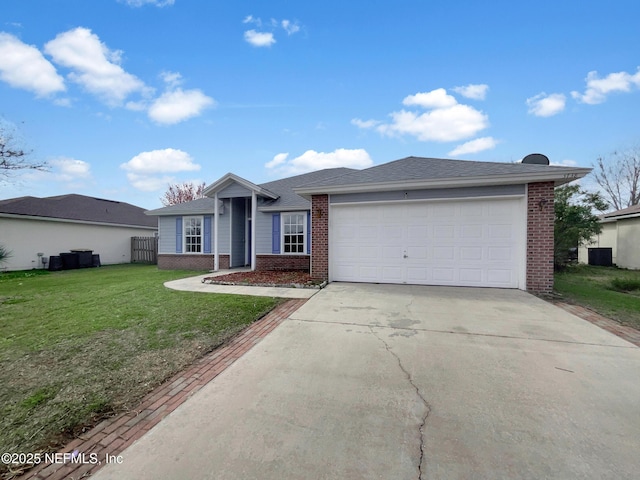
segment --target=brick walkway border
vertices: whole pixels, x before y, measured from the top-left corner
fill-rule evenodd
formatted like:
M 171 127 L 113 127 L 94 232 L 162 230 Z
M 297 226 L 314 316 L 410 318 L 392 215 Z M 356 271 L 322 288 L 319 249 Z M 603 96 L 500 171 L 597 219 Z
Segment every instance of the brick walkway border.
M 136 410 L 107 419 L 69 443 L 59 453 L 68 453 L 78 450 L 88 462 L 90 453 L 96 453 L 101 461 L 105 454 L 118 455 L 148 431 L 200 389 L 226 369 L 305 303 L 308 299 L 293 299 L 283 303 L 244 330 L 225 345 L 215 350 L 199 360 L 185 371 L 180 372 L 150 393 L 143 399 Z M 18 479 L 46 479 L 50 480 L 77 479 L 96 472 L 102 465 L 78 464 L 40 464 L 27 472 Z
M 601 328 L 610 332 L 639 347 L 640 347 L 640 331 L 631 327 L 622 325 L 615 321 L 599 314 L 585 307 L 563 302 L 554 301 L 553 303 L 566 311 L 592 323 Z

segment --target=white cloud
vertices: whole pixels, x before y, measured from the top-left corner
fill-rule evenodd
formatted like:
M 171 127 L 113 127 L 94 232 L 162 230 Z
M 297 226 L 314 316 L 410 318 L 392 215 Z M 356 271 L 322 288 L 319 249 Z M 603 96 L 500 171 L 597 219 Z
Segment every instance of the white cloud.
M 134 157 L 130 161 L 120 165 L 121 168 L 127 171 L 127 177 L 132 186 L 143 191 L 156 191 L 165 188 L 167 184 L 175 181 L 175 177 L 166 174 L 184 171 L 196 171 L 201 169 L 200 165 L 193 163 L 192 157 L 187 153 L 177 149 L 167 148 L 167 149 L 142 152 Z
M 329 168 L 343 167 L 354 168 L 369 168 L 373 163 L 368 153 L 363 149 L 337 149 L 332 152 L 319 152 L 312 150 L 308 150 L 301 155 L 292 159 L 288 160 L 288 153 L 281 153 L 275 156 L 273 160 L 264 165 L 266 168 L 273 169 L 276 173 L 284 175 L 295 175 L 312 171 Z
M 167 149 L 142 152 L 134 157 L 129 161 L 119 166 L 125 170 L 139 174 L 145 174 L 188 171 L 196 171 L 201 169 L 200 165 L 193 163 L 192 157 L 186 152 L 177 149 L 167 148 Z
M 51 56 L 55 63 L 73 70 L 69 75 L 69 79 L 79 84 L 111 105 L 119 105 L 126 97 L 135 92 L 148 93 L 148 89 L 143 82 L 133 75 L 126 72 L 119 64 L 121 60 L 122 52 L 109 50 L 107 46 L 100 41 L 99 37 L 86 28 L 79 27 L 60 34 L 56 38 L 45 45 L 45 52 Z
M 452 107 L 457 104 L 456 98 L 448 94 L 444 88 L 440 88 L 428 92 L 416 93 L 418 94 L 406 96 L 403 100 L 403 104 L 407 106 L 419 106 L 427 109 Z
M 215 100 L 196 89 L 190 90 L 183 90 L 178 88 L 174 90 L 166 92 L 154 101 L 149 108 L 148 114 L 151 119 L 157 123 L 166 125 L 175 124 L 196 116 L 200 115 L 205 108 L 215 106 Z
M 80 179 L 86 179 L 91 177 L 90 164 L 81 160 L 63 157 L 53 160 L 50 162 L 54 169 L 53 172 L 57 180 L 66 181 L 67 182 Z
M 535 96 L 527 99 L 526 103 L 529 107 L 528 113 L 542 117 L 549 117 L 557 114 L 565 110 L 566 98 L 564 94 L 552 94 L 548 95 L 544 92 L 543 92 Z
M 293 23 L 289 20 L 285 19 L 280 22 L 282 23 L 281 24 L 282 28 L 286 31 L 288 35 L 291 35 L 298 32 L 300 30 L 300 26 L 296 23 Z
M 275 38 L 273 33 L 269 32 L 258 32 L 252 29 L 252 30 L 245 31 L 244 35 L 245 41 L 256 47 L 269 47 L 276 42 Z
M 161 177 L 141 175 L 129 172 L 127 174 L 127 178 L 132 186 L 140 191 L 151 192 L 166 189 L 167 185 L 170 184 L 175 183 L 175 177 L 171 176 L 163 176 Z
M 498 142 L 492 137 L 482 137 L 464 143 L 458 146 L 448 153 L 448 155 L 453 156 L 463 155 L 468 154 L 475 153 L 495 148 Z
M 132 7 L 140 7 L 148 4 L 153 5 L 159 7 L 172 6 L 175 2 L 175 0 L 119 0 L 122 2 Z
M 463 140 L 472 137 L 489 126 L 488 116 L 480 111 L 470 106 L 458 103 L 455 98 L 447 93 L 445 89 L 441 88 L 427 92 L 423 92 L 404 97 L 403 104 L 409 106 L 420 106 L 428 111 L 421 113 L 404 109 L 390 114 L 392 120 L 389 124 L 373 120 L 364 121 L 356 118 L 350 122 L 360 128 L 375 128 L 381 135 L 394 136 L 412 135 L 421 141 L 447 142 Z
M 248 15 L 243 19 L 242 23 L 245 24 L 250 23 L 254 23 L 259 26 L 263 25 L 262 24 L 261 20 L 258 18 L 253 17 L 253 15 Z
M 481 112 L 469 106 L 460 104 L 447 108 L 442 108 L 419 114 L 405 110 L 391 113 L 392 123 L 379 125 L 376 129 L 381 133 L 388 136 L 403 135 L 411 135 L 422 141 L 448 142 L 461 140 L 475 135 L 489 126 L 488 117 Z
M 182 84 L 183 80 L 181 74 L 177 72 L 164 71 L 159 75 L 162 79 L 167 85 L 170 88 L 174 88 Z
M 369 129 L 374 127 L 380 124 L 381 122 L 372 119 L 364 121 L 358 118 L 355 118 L 351 120 L 351 124 L 363 129 Z
M 57 73 L 55 68 L 42 54 L 36 47 L 24 43 L 14 36 L 0 31 L 0 75 L 0 79 L 13 87 L 32 91 L 39 97 L 45 97 L 65 90 L 64 79 Z
M 603 78 L 599 78 L 597 71 L 593 71 L 589 72 L 586 78 L 586 89 L 584 94 L 574 91 L 571 92 L 572 97 L 581 103 L 592 104 L 596 104 L 603 103 L 609 94 L 617 92 L 630 92 L 633 87 L 640 88 L 640 66 L 635 74 L 623 72 L 612 73 Z
M 468 84 L 470 85 L 454 87 L 452 90 L 467 98 L 478 100 L 484 100 L 489 89 L 489 86 L 485 84 Z
M 288 157 L 289 153 L 280 153 L 276 155 L 275 155 L 273 159 L 269 162 L 265 164 L 265 167 L 269 169 L 274 168 L 284 163 Z
M 566 159 L 559 162 L 550 162 L 550 165 L 562 166 L 566 166 L 573 167 L 578 166 L 578 163 L 576 161 L 568 159 Z

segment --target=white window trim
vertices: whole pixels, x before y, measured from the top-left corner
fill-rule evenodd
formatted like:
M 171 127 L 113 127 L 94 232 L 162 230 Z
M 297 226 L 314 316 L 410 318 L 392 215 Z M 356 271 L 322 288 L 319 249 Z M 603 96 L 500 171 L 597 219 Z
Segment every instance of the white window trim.
M 280 255 L 308 255 L 307 248 L 308 242 L 307 233 L 307 211 L 296 211 L 292 212 L 281 212 L 280 217 Z M 303 215 L 303 252 L 285 252 L 285 244 L 284 240 L 285 236 L 285 215 Z
M 182 231 L 182 253 L 189 255 L 202 255 L 204 250 L 204 216 L 200 215 L 190 215 L 188 216 L 183 216 Z M 187 247 L 186 236 L 187 238 L 186 229 L 186 221 L 193 218 L 200 219 L 200 240 L 201 252 L 187 252 Z

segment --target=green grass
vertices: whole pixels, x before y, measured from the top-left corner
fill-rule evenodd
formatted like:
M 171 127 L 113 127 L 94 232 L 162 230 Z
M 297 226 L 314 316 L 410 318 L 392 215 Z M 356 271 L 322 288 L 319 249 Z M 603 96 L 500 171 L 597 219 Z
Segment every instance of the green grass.
M 569 300 L 575 303 L 588 307 L 604 316 L 611 318 L 625 325 L 640 329 L 640 277 L 640 271 L 619 269 L 612 267 L 600 267 L 584 265 L 570 266 L 566 271 L 555 274 L 555 290 Z
M 273 298 L 172 291 L 164 287 L 163 282 L 196 274 L 191 271 L 160 271 L 153 265 L 121 265 L 51 273 L 38 271 L 0 274 L 0 452 L 33 452 L 56 448 L 82 426 L 92 424 L 105 415 L 134 408 L 142 397 L 173 374 L 216 347 L 277 305 L 280 300 Z

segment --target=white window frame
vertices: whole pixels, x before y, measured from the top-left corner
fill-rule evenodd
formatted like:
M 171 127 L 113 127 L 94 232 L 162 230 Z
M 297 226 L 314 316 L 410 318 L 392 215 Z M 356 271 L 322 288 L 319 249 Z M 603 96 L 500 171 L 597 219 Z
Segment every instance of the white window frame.
M 297 212 L 282 212 L 280 216 L 281 218 L 280 252 L 284 255 L 307 255 L 307 245 L 308 241 L 307 236 L 307 211 L 299 211 Z M 289 217 L 293 215 L 301 215 L 302 217 L 303 234 L 302 251 L 300 252 L 285 252 L 285 235 L 292 235 L 291 233 L 285 233 L 285 221 L 286 217 Z M 294 235 L 299 235 L 299 233 L 295 233 Z M 296 241 L 295 245 L 299 245 Z
M 204 250 L 204 216 L 193 216 L 183 216 L 183 231 L 182 233 L 183 251 L 186 254 L 202 254 Z M 190 223 L 191 219 L 195 219 L 199 221 L 200 227 L 200 241 L 199 245 L 200 247 L 200 251 L 187 251 L 187 222 Z M 197 235 L 189 235 L 189 237 L 197 237 Z

